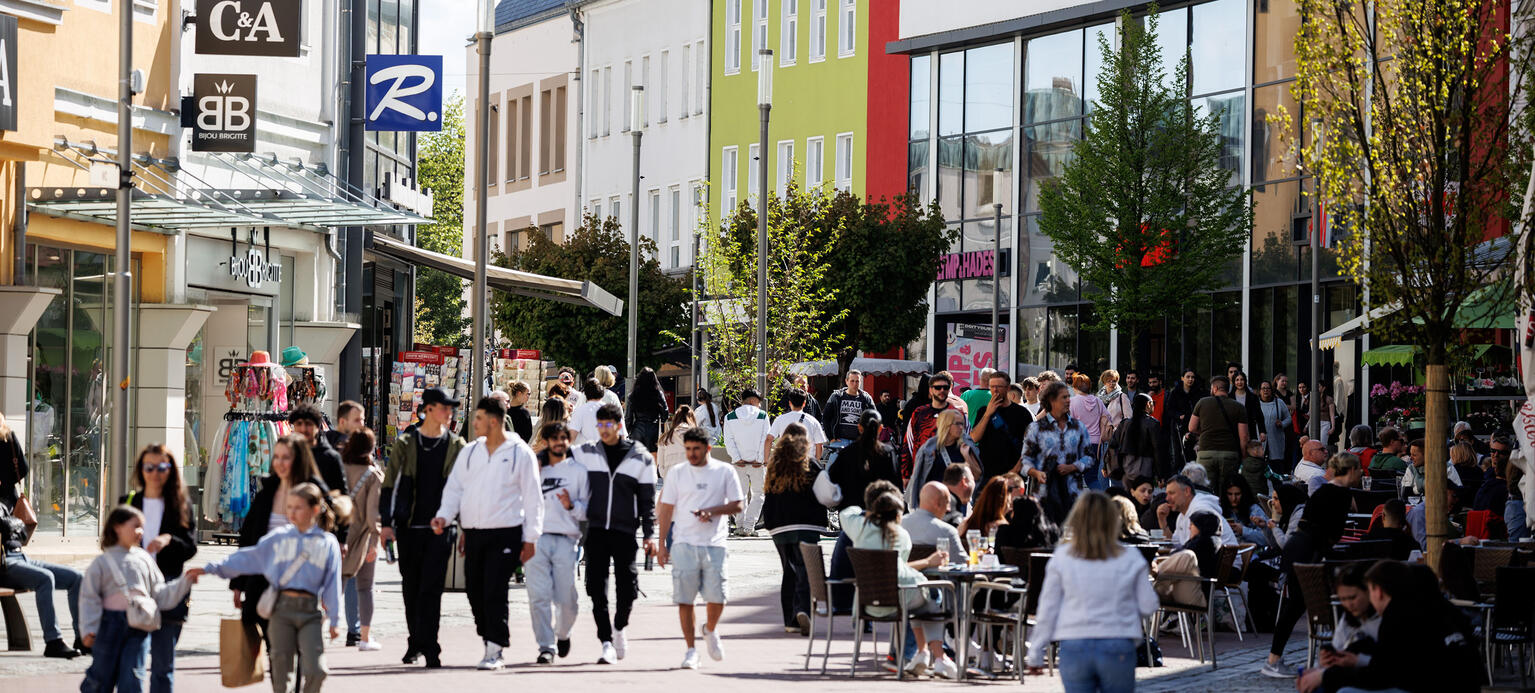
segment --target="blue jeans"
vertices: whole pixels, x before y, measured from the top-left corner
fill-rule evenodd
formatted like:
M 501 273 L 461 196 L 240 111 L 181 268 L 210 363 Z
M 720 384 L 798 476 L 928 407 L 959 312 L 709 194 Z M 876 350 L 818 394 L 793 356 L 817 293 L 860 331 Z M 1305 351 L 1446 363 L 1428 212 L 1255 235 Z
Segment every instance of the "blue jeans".
M 187 601 L 175 608 L 161 611 L 162 626 L 150 635 L 150 693 L 170 693 L 174 690 L 175 651 L 188 611 Z
M 119 693 L 142 693 L 145 665 L 150 649 L 150 633 L 129 627 L 124 611 L 104 610 L 92 650 L 92 662 L 86 672 L 80 690 L 84 693 L 115 690 Z
M 58 627 L 54 601 L 54 588 L 66 589 L 68 606 L 77 640 L 80 636 L 78 612 L 80 588 L 83 575 L 79 572 L 67 567 L 29 559 L 22 552 L 5 556 L 6 574 L 0 584 L 7 587 L 27 589 L 34 592 L 45 641 L 62 640 L 62 634 Z
M 1530 536 L 1530 530 L 1526 524 L 1527 518 L 1523 501 L 1510 498 L 1505 505 L 1504 517 L 1509 541 L 1516 541 Z
M 358 635 L 360 631 L 360 615 L 358 601 L 358 588 L 355 576 L 350 578 L 345 578 L 343 584 L 344 611 L 346 620 L 348 635 Z
M 1136 641 L 1129 639 L 1081 639 L 1060 641 L 1059 646 L 1059 667 L 1061 678 L 1067 693 L 1132 693 L 1135 689 Z

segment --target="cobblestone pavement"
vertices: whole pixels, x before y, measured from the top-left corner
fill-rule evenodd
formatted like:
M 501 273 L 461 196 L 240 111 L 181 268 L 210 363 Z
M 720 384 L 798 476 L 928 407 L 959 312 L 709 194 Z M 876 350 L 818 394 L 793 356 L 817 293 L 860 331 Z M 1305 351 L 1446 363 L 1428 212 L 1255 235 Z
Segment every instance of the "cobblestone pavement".
M 473 670 L 482 652 L 463 593 L 445 594 L 442 624 L 445 669 L 435 672 L 399 664 L 405 633 L 396 567 L 380 562 L 374 632 L 386 647 L 382 652 L 364 653 L 332 643 L 326 656 L 331 672 L 326 691 L 421 692 L 424 685 L 436 691 L 500 690 L 512 685 L 593 690 L 608 684 L 623 685 L 626 693 L 676 693 L 677 685 L 698 686 L 693 677 L 708 677 L 710 686 L 739 686 L 742 691 L 792 686 L 795 690 L 867 690 L 873 681 L 894 678 L 876 669 L 868 642 L 857 679 L 846 676 L 852 642 L 846 620 L 838 622 L 828 677 L 803 669 L 806 640 L 781 632 L 777 593 L 781 572 L 772 542 L 764 538 L 730 541 L 730 602 L 721 631 L 726 641 L 726 659 L 718 664 L 705 657 L 701 672 L 677 671 L 683 652 L 668 573 L 662 569 L 640 573 L 642 596 L 631 621 L 629 657 L 613 666 L 596 666 L 597 645 L 586 596 L 581 597 L 582 615 L 574 629 L 572 656 L 548 667 L 532 665 L 536 650 L 527 621 L 527 602 L 523 587 L 514 584 L 511 597 L 512 643 L 505 656 L 510 666 L 499 674 Z M 1239 643 L 1233 633 L 1217 634 L 1221 665 L 1216 671 L 1192 658 L 1172 635 L 1162 639 L 1168 667 L 1137 670 L 1141 691 L 1248 693 L 1293 690 L 1293 682 L 1265 679 L 1255 674 L 1267 649 L 1267 636 Z M 219 618 L 235 614 L 226 583 L 206 576 L 193 591 L 192 614 L 181 639 L 178 654 L 178 689 L 189 691 L 219 691 L 217 650 Z M 6 690 L 36 692 L 77 690 L 88 659 L 65 661 L 43 659 L 33 600 L 25 595 L 22 602 L 34 630 L 35 650 L 30 653 L 0 653 L 0 676 Z M 1058 676 L 1030 678 L 1024 688 L 1037 691 L 1062 691 Z M 225 555 L 233 549 L 207 545 L 200 547 L 199 560 Z M 1301 639 L 1292 639 L 1290 662 L 1303 658 Z M 967 684 L 990 687 L 1018 685 L 1015 679 Z M 78 556 L 67 562 L 83 567 L 88 561 Z M 68 613 L 61 595 L 57 603 L 61 616 Z M 268 691 L 268 683 L 243 690 Z M 959 686 L 935 680 L 928 685 Z

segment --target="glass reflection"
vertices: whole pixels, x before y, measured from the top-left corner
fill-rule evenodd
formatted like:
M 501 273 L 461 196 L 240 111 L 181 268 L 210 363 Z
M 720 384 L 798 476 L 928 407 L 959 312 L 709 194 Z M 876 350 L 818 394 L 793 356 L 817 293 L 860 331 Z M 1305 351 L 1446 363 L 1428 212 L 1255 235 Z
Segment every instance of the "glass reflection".
M 963 143 L 960 137 L 938 139 L 938 198 L 945 219 L 956 220 L 961 219 L 961 187 L 963 152 Z
M 966 52 L 965 73 L 965 132 L 975 132 L 1010 127 L 1013 123 L 1014 84 L 1013 75 L 1013 44 L 1007 43 L 970 49 Z
M 1026 177 L 1024 195 L 1025 210 L 1038 211 L 1038 193 L 1043 183 L 1060 175 L 1065 165 L 1070 159 L 1075 141 L 1080 138 L 1080 121 L 1073 120 L 1024 128 L 1026 149 L 1023 161 Z
M 1244 55 L 1241 44 L 1245 33 L 1245 5 L 1238 0 L 1216 0 L 1192 7 L 1192 36 L 1191 49 L 1192 94 L 1198 95 L 1243 87 L 1244 71 L 1244 60 L 1232 58 Z
M 1106 41 L 1110 50 L 1115 49 L 1114 22 L 1086 28 L 1086 40 L 1084 48 L 1084 68 L 1085 109 L 1090 114 L 1093 109 L 1092 102 L 1099 98 L 1098 79 L 1104 64 L 1100 38 Z
M 945 136 L 963 133 L 964 87 L 964 52 L 954 52 L 940 55 L 939 74 L 939 136 Z
M 1188 45 L 1188 13 L 1187 8 L 1162 11 L 1158 16 L 1156 41 L 1165 74 L 1165 84 L 1171 84 L 1180 61 L 1187 57 Z
M 912 57 L 911 68 L 910 96 L 911 101 L 909 138 L 913 140 L 926 140 L 929 135 L 930 126 L 931 72 L 931 57 L 926 54 Z
M 1080 29 L 1029 40 L 1026 47 L 1024 108 L 1025 122 L 1031 123 L 1047 121 L 1081 115 L 1083 34 Z
M 964 218 L 989 217 L 994 213 L 992 205 L 999 201 L 1003 204 L 1004 214 L 1012 211 L 1012 130 L 1008 129 L 990 133 L 974 134 L 964 137 Z M 1002 169 L 1002 179 L 995 192 L 992 190 L 994 174 L 998 169 Z
M 1241 165 L 1243 150 L 1243 134 L 1242 120 L 1244 115 L 1243 98 L 1241 91 L 1225 94 L 1194 99 L 1192 103 L 1199 118 L 1213 112 L 1218 116 L 1217 128 L 1221 141 L 1221 151 L 1220 166 L 1231 172 L 1230 185 L 1241 185 Z

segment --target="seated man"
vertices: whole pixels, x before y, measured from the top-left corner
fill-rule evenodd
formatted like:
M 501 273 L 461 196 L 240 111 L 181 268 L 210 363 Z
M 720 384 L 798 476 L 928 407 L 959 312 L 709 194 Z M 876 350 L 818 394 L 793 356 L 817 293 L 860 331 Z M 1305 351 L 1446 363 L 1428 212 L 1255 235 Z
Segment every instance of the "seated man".
M 3 545 L 4 570 L 0 572 L 0 587 L 30 590 L 35 594 L 38 614 L 45 640 L 44 657 L 71 659 L 82 654 L 76 649 L 81 647 L 78 610 L 82 573 L 66 567 L 30 559 L 22 553 L 22 543 L 25 537 L 25 528 L 22 522 L 7 514 L 0 514 L 0 545 Z M 54 602 L 54 588 L 67 590 L 69 609 L 75 631 L 74 647 L 65 644 L 58 626 Z
M 1407 530 L 1407 510 L 1404 502 L 1395 498 L 1387 502 L 1377 523 L 1366 536 L 1365 540 L 1387 540 L 1392 542 L 1390 556 L 1394 560 L 1406 561 L 1413 551 L 1421 550 L 1421 546 Z
M 938 546 L 940 538 L 949 540 L 948 549 L 950 555 L 957 555 L 963 549 L 957 529 L 942 519 L 949 511 L 950 499 L 948 490 L 943 484 L 936 482 L 929 482 L 921 487 L 919 494 L 919 507 L 902 519 L 902 526 L 909 534 L 914 545 L 918 544 Z
M 973 473 L 967 464 L 951 464 L 945 470 L 943 476 L 943 483 L 951 497 L 949 511 L 943 517 L 944 521 L 957 528 L 969 514 L 975 486 L 975 481 Z
M 1380 617 L 1370 600 L 1364 576 L 1371 564 L 1363 561 L 1350 563 L 1337 574 L 1336 595 L 1344 611 L 1343 618 L 1337 623 L 1331 643 L 1322 647 L 1321 662 L 1323 666 L 1367 666 L 1379 637 Z
M 1382 471 L 1400 473 L 1406 471 L 1407 463 L 1400 457 L 1405 446 L 1405 441 L 1401 433 L 1395 427 L 1386 427 L 1380 431 L 1378 438 L 1383 449 L 1374 455 L 1370 462 L 1369 468 L 1371 472 Z

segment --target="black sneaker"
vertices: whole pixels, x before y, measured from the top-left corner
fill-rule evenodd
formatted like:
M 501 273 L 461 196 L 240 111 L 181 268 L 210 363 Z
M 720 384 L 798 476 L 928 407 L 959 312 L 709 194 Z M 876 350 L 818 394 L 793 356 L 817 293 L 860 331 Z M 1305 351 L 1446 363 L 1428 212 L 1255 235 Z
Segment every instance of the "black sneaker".
M 539 653 L 536 662 L 537 664 L 544 665 L 552 664 L 554 660 L 554 654 L 546 651 L 544 651 Z
M 82 655 L 76 649 L 66 646 L 62 639 L 56 639 L 45 642 L 44 656 L 51 658 L 72 659 Z
M 568 656 L 570 651 L 570 640 L 568 639 L 557 640 L 557 645 L 558 655 L 560 658 L 564 658 Z
M 519 566 L 515 571 L 514 576 L 516 584 L 524 584 L 525 578 L 525 573 L 523 567 Z
M 402 664 L 415 664 L 419 656 L 419 652 L 413 648 L 408 648 L 401 660 Z
M 443 667 L 439 657 L 428 655 L 425 660 L 425 669 L 439 669 Z
M 350 632 L 347 634 L 345 646 L 350 647 L 356 646 L 360 640 L 360 633 Z
M 75 650 L 83 656 L 90 656 L 92 653 L 92 648 L 84 646 L 80 638 L 76 637 L 72 647 Z

